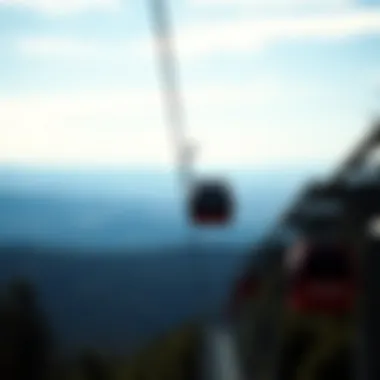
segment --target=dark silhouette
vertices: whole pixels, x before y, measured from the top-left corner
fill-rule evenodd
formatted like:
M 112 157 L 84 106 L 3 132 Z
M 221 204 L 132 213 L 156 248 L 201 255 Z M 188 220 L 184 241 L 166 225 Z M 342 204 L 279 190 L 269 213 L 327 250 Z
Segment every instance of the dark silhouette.
M 111 380 L 112 378 L 110 369 L 103 357 L 99 354 L 90 350 L 88 350 L 81 355 L 79 359 L 79 365 L 81 374 L 82 373 L 85 380 Z
M 176 328 L 161 337 L 135 355 L 111 356 L 107 357 L 100 354 L 95 349 L 91 348 L 72 356 L 67 356 L 56 350 L 56 342 L 51 332 L 43 311 L 37 301 L 36 292 L 31 284 L 23 280 L 15 280 L 9 285 L 1 296 L 0 309 L 0 380 L 66 380 L 74 379 L 89 380 L 113 380 L 120 377 L 132 380 L 151 378 L 152 373 L 158 379 L 175 379 L 191 380 L 197 377 L 198 372 L 199 336 L 198 324 Z
M 23 280 L 16 280 L 9 287 L 7 294 L 5 295 L 2 307 L 1 330 L 4 345 L 2 350 L 6 356 L 2 356 L 4 371 L 7 379 L 12 380 L 43 380 L 48 379 L 52 361 L 52 339 L 49 328 L 42 311 L 37 304 L 36 296 L 31 285 Z

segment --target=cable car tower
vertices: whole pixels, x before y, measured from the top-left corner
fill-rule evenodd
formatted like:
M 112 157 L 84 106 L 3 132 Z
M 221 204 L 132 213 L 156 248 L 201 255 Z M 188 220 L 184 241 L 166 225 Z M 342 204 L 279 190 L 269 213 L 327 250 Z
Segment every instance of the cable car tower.
M 312 257 L 317 266 L 311 264 L 313 274 L 306 271 L 301 265 L 298 270 L 305 278 L 296 286 L 295 301 L 303 303 L 302 307 L 308 308 L 309 295 L 304 296 L 308 285 L 315 280 L 313 276 L 322 274 L 326 277 L 331 270 L 336 274 L 328 280 L 322 280 L 317 286 L 318 294 L 325 284 L 345 285 L 343 297 L 350 296 L 344 301 L 355 299 L 352 315 L 355 328 L 353 348 L 354 353 L 347 364 L 355 366 L 348 371 L 353 375 L 352 379 L 361 380 L 374 380 L 380 378 L 380 363 L 377 357 L 380 341 L 380 282 L 379 278 L 380 260 L 380 233 L 379 228 L 380 202 L 380 163 L 371 163 L 371 156 L 380 146 L 380 120 L 377 120 L 361 142 L 357 144 L 338 167 L 327 179 L 311 182 L 302 189 L 292 204 L 285 211 L 273 228 L 258 245 L 257 250 L 263 262 L 260 276 L 266 277 L 279 286 L 274 286 L 269 298 L 284 309 L 284 301 L 288 295 L 289 284 L 286 278 L 289 272 L 284 265 L 289 254 L 295 249 L 301 250 L 301 257 L 314 249 L 313 244 L 331 246 L 337 244 L 343 246 L 346 253 L 353 254 L 358 277 L 343 276 L 344 281 L 335 276 L 341 269 L 334 262 L 334 254 L 325 256 L 317 254 Z M 284 375 L 284 369 L 280 361 L 289 362 L 289 358 L 281 360 L 282 354 L 276 352 L 269 353 L 271 366 L 277 374 L 272 373 L 273 380 Z M 286 324 L 283 314 L 279 312 L 271 328 Z M 283 238 L 280 232 L 285 230 L 292 231 L 293 237 L 289 240 Z M 296 244 L 300 241 L 306 242 L 303 248 Z M 310 379 L 320 379 L 315 374 Z M 292 277 L 290 276 L 290 288 L 292 288 Z M 339 306 L 334 300 L 334 307 Z M 288 347 L 283 352 L 290 352 Z M 260 352 L 260 342 L 258 348 Z

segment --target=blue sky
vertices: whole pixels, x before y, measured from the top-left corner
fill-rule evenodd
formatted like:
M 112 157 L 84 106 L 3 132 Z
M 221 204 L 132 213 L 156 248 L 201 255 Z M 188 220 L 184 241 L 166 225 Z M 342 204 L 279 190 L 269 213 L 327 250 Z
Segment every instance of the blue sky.
M 380 110 L 380 0 L 171 0 L 171 6 L 189 127 L 187 134 L 201 146 L 200 166 L 245 165 L 308 161 L 333 161 L 346 151 Z M 155 53 L 147 1 L 127 0 L 0 0 L 0 45 L 2 53 L 0 63 L 0 163 L 59 165 L 63 164 L 172 165 L 173 150 L 164 118 L 158 83 Z

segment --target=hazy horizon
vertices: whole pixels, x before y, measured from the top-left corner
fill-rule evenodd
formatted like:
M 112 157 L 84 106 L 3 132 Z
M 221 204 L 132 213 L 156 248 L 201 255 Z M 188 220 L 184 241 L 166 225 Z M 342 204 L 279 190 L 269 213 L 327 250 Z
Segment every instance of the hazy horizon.
M 60 170 L 56 168 L 6 168 L 0 165 L 0 244 L 18 242 L 39 245 L 89 248 L 97 251 L 111 249 L 177 246 L 185 244 L 189 238 L 189 228 L 183 206 L 183 193 L 175 172 L 156 169 L 136 169 L 90 170 L 81 168 Z M 211 243 L 248 244 L 257 239 L 276 218 L 303 184 L 312 178 L 318 171 L 318 166 L 310 168 L 306 164 L 293 167 L 283 168 L 275 170 L 227 170 L 223 172 L 234 190 L 237 202 L 237 216 L 232 225 L 221 229 L 197 229 L 193 232 L 198 240 L 206 244 Z

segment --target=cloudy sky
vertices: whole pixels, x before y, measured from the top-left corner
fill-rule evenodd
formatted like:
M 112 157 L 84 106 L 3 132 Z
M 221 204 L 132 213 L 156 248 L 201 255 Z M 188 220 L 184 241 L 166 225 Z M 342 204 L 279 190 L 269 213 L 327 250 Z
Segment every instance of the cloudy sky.
M 201 146 L 200 165 L 250 165 L 305 160 L 336 160 L 365 129 L 380 110 L 380 0 L 168 0 L 175 28 L 175 41 L 179 58 L 188 125 L 188 135 Z M 158 164 L 171 165 L 173 158 L 173 149 L 164 116 L 158 79 L 148 0 L 0 0 L 0 163 L 69 164 L 118 164 L 127 165 Z

